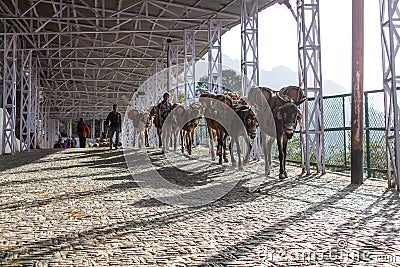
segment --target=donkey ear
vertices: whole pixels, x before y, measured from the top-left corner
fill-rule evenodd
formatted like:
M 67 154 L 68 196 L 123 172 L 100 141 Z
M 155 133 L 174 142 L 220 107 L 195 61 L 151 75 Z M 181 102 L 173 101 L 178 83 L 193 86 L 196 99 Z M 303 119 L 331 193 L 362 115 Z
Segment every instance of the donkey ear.
M 297 106 L 303 103 L 307 98 L 308 97 L 303 97 L 303 98 L 295 102 L 295 103 Z
M 279 109 L 276 114 L 277 114 L 276 117 L 277 120 L 282 120 L 283 119 L 282 116 L 281 110 Z

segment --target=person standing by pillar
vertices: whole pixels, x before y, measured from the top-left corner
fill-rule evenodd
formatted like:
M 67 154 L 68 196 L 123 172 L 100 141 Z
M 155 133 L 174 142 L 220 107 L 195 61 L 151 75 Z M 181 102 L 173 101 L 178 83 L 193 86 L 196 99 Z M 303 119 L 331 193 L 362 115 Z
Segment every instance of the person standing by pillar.
M 119 112 L 118 111 L 118 105 L 114 103 L 113 107 L 113 111 L 110 112 L 107 117 L 106 120 L 105 124 L 108 128 L 108 136 L 110 139 L 110 149 L 114 148 L 113 147 L 113 144 L 112 139 L 113 141 L 114 132 L 116 135 L 115 148 L 118 148 L 119 139 L 119 135 L 121 131 L 122 121 L 121 113 Z
M 86 146 L 86 137 L 90 135 L 90 129 L 87 124 L 83 121 L 83 117 L 82 119 L 81 117 L 77 125 L 77 134 L 79 138 L 80 148 L 85 148 Z

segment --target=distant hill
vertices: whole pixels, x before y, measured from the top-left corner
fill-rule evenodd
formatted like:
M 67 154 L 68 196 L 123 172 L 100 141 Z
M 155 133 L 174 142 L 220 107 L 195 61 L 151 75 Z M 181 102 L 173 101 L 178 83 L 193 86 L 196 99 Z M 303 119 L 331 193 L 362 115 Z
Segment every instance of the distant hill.
M 285 86 L 290 85 L 294 85 L 298 84 L 298 76 L 297 72 L 295 72 L 284 66 L 273 67 L 272 71 L 260 70 L 260 85 L 269 87 L 277 90 Z M 350 89 L 347 89 L 331 80 L 324 80 L 323 87 L 323 95 L 334 95 L 341 94 L 350 93 Z M 240 73 L 240 61 L 237 59 L 232 59 L 227 56 L 223 55 L 222 61 L 224 68 L 230 68 Z M 207 75 L 207 68 L 205 68 L 202 73 L 203 75 Z M 196 72 L 201 70 L 197 69 L 196 68 Z M 205 62 L 202 66 L 206 66 Z

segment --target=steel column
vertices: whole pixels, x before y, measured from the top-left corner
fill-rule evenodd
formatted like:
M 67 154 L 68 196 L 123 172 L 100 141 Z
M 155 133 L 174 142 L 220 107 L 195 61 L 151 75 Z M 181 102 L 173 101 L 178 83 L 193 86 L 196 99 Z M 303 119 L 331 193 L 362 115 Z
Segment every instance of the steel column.
M 34 119 L 32 116 L 32 74 L 32 50 L 24 50 L 21 54 L 21 63 L 22 63 L 20 71 L 20 137 L 20 151 L 30 150 L 31 138 L 31 132 L 32 122 Z
M 247 96 L 250 89 L 252 85 L 259 85 L 259 72 L 258 49 L 258 0 L 241 0 L 241 63 L 242 85 L 242 92 L 243 96 Z
M 398 102 L 397 92 L 396 90 L 400 81 L 400 77 L 397 72 L 396 67 L 396 62 L 399 60 L 400 36 L 399 28 L 400 12 L 398 5 L 399 1 L 387 0 L 380 0 L 380 8 L 381 30 L 383 77 L 384 98 L 386 138 L 387 162 L 387 171 L 388 187 L 397 187 L 397 190 L 400 190 L 400 143 L 399 145 L 400 137 L 400 117 Z
M 184 57 L 184 79 L 185 89 L 184 102 L 186 105 L 190 102 L 196 99 L 195 84 L 195 31 L 184 30 L 184 52 L 185 50 Z
M 102 119 L 100 121 L 100 126 L 101 136 L 105 131 L 104 125 L 105 121 L 106 120 Z
M 158 97 L 163 95 L 163 94 L 166 90 L 166 77 L 167 71 L 166 73 L 165 65 L 162 58 L 156 58 L 155 61 L 156 72 L 155 75 L 156 81 L 155 79 L 156 85 L 156 94 Z
M 363 110 L 364 106 L 363 101 L 364 94 L 363 89 L 363 70 L 364 62 L 363 58 L 364 48 L 364 0 L 352 0 L 352 13 L 353 11 L 352 20 L 352 94 L 351 117 L 351 184 L 363 184 L 363 153 L 364 125 Z
M 38 85 L 37 68 L 37 62 L 35 61 L 32 66 L 31 79 L 32 79 L 31 94 L 31 104 L 30 117 L 31 115 L 30 124 L 31 122 L 30 131 L 30 147 L 34 149 L 36 149 L 38 143 L 37 136 L 39 125 L 39 89 Z
M 95 133 L 96 135 L 95 130 L 95 119 L 92 119 L 91 122 L 91 138 L 94 142 L 95 140 Z
M 222 24 L 221 20 L 217 19 L 209 19 L 208 22 L 208 76 L 209 78 L 208 91 L 217 94 L 221 94 L 223 90 L 222 79 L 222 62 L 221 39 L 221 34 Z
M 45 111 L 43 106 L 40 106 L 39 111 L 40 109 L 40 144 L 41 148 L 46 148 L 46 143 L 45 145 L 46 136 L 45 138 L 46 132 L 45 130 L 46 126 L 45 122 L 46 120 L 45 115 Z
M 312 105 L 306 100 L 303 105 L 303 122 L 301 135 L 302 147 L 302 160 L 307 173 L 310 174 L 310 163 L 312 156 L 315 158 L 318 172 L 325 173 L 324 146 L 324 129 L 322 113 L 323 109 L 323 105 L 321 59 L 320 32 L 319 0 L 297 0 L 297 7 L 298 43 L 299 71 L 299 85 L 304 88 L 306 95 L 315 99 Z
M 2 150 L 2 154 L 8 153 L 13 154 L 17 151 L 15 146 L 16 140 L 15 132 L 16 116 L 16 93 L 17 71 L 17 35 L 8 35 L 4 36 L 3 43 L 4 50 L 3 75 L 3 129 Z
M 167 60 L 168 74 L 168 91 L 169 91 L 171 95 L 171 99 L 174 99 L 177 104 L 179 101 L 179 92 L 178 88 L 179 82 L 179 75 L 178 46 L 179 45 L 175 44 L 168 43 L 168 56 Z
M 157 102 L 159 95 L 156 94 L 156 90 L 153 89 L 156 88 L 156 77 L 155 79 L 156 72 L 156 68 L 147 68 L 146 74 L 147 78 L 146 82 L 142 85 L 143 89 L 145 92 L 147 96 L 148 101 L 154 105 Z
M 134 128 L 133 125 L 132 120 L 126 118 L 126 119 L 122 120 L 124 121 L 122 128 L 122 137 L 123 147 L 126 148 L 131 148 L 133 143 L 134 135 L 134 131 L 133 133 Z

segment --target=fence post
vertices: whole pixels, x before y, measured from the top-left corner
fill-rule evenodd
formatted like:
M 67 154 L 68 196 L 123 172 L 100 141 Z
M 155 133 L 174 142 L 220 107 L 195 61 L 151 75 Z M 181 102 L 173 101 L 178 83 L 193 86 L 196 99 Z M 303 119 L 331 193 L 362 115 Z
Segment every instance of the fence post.
M 367 169 L 367 177 L 371 177 L 371 170 L 370 172 L 371 167 L 370 142 L 370 133 L 369 126 L 370 128 L 369 119 L 369 113 L 368 96 L 368 92 L 364 92 L 365 102 L 365 112 L 364 110 L 365 117 L 365 121 L 366 147 L 366 151 Z
M 345 97 L 347 96 L 342 96 L 342 103 L 343 121 L 343 136 L 344 144 L 343 142 L 344 148 L 343 147 L 344 155 L 344 167 L 346 168 L 348 167 L 347 160 L 347 149 L 346 126 L 346 119 L 345 102 Z

